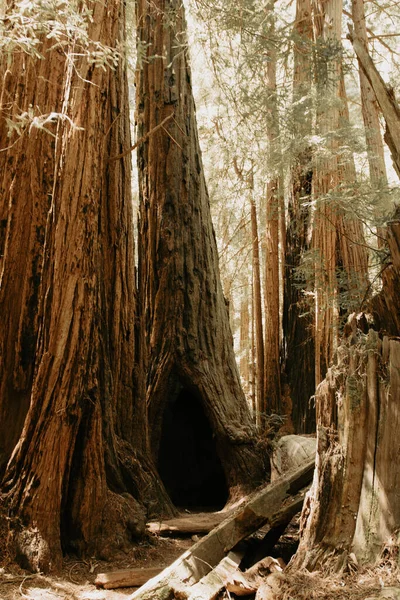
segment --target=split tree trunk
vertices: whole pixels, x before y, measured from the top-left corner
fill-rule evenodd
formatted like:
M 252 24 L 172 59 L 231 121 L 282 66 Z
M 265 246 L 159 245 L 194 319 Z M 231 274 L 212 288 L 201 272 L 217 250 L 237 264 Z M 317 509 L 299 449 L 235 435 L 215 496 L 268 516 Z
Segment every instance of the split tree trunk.
M 257 447 L 252 421 L 241 386 L 234 355 L 227 308 L 221 287 L 216 246 L 198 139 L 187 47 L 183 6 L 177 0 L 148 2 L 140 0 L 137 5 L 138 40 L 148 54 L 137 68 L 137 96 L 139 136 L 147 134 L 167 117 L 172 116 L 164 128 L 155 131 L 139 149 L 138 158 L 140 178 L 139 274 L 138 278 L 141 310 L 146 335 L 144 361 L 147 378 L 147 396 L 153 454 L 157 460 L 166 404 L 175 399 L 182 390 L 188 390 L 200 401 L 215 437 L 218 451 L 232 499 L 239 491 L 256 486 L 265 477 L 263 459 Z
M 6 502 L 19 527 L 16 533 L 17 552 L 22 565 L 33 569 L 48 570 L 60 563 L 63 550 L 107 556 L 128 546 L 144 529 L 144 510 L 128 491 L 143 499 L 149 492 L 156 504 L 162 497 L 168 507 L 168 500 L 147 457 L 142 468 L 130 443 L 134 442 L 139 454 L 147 449 L 144 397 L 140 397 L 141 386 L 135 376 L 135 305 L 132 207 L 130 193 L 130 154 L 117 162 L 108 160 L 129 146 L 129 115 L 125 65 L 121 56 L 114 70 L 98 68 L 84 57 L 67 63 L 59 89 L 63 115 L 57 126 L 54 170 L 56 174 L 44 239 L 45 255 L 41 274 L 38 319 L 39 329 L 29 410 L 20 439 L 8 464 L 2 486 Z M 84 6 L 93 14 L 87 29 L 91 40 L 114 47 L 124 40 L 124 5 L 116 0 L 106 5 L 95 2 Z M 36 201 L 43 200 L 44 186 Z
M 299 549 L 293 562 L 293 568 L 304 566 L 311 570 L 323 566 L 338 570 L 346 565 L 348 554 L 353 551 L 360 563 L 374 562 L 379 556 L 384 546 L 394 535 L 397 539 L 400 522 L 400 510 L 398 500 L 398 490 L 400 474 L 397 464 L 398 448 L 396 442 L 400 419 L 397 407 L 400 390 L 399 368 L 400 364 L 399 322 L 395 332 L 396 338 L 384 337 L 382 341 L 373 329 L 366 336 L 359 333 L 355 316 L 349 324 L 347 337 L 338 348 L 338 361 L 329 371 L 326 379 L 317 390 L 317 417 L 318 421 L 317 458 L 313 486 L 305 502 L 302 518 L 304 528 Z M 384 284 L 383 293 L 392 300 L 391 311 L 399 315 L 400 251 L 400 221 L 389 224 L 392 263 L 390 277 Z

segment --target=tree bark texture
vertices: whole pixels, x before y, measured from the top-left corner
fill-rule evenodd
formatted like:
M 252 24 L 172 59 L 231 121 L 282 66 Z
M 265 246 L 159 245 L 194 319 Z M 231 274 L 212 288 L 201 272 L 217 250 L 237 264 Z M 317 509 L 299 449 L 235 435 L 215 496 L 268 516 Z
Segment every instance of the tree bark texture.
M 268 414 L 281 412 L 281 380 L 280 357 L 280 343 L 281 331 L 279 295 L 280 291 L 280 272 L 279 263 L 280 253 L 279 246 L 280 212 L 283 204 L 282 200 L 284 183 L 283 178 L 278 106 L 277 97 L 277 53 L 274 45 L 269 52 L 266 73 L 269 110 L 267 121 L 267 136 L 269 147 L 269 161 L 272 172 L 270 179 L 267 184 L 266 203 L 265 258 L 265 332 L 264 355 L 264 375 L 265 379 L 264 388 L 265 399 L 263 413 Z M 275 26 L 274 1 L 271 7 L 269 16 L 271 36 L 275 36 Z
M 141 386 L 135 376 L 135 304 L 132 207 L 130 193 L 130 153 L 116 163 L 108 160 L 129 146 L 129 115 L 124 57 L 120 56 L 114 69 L 97 67 L 86 57 L 66 63 L 60 95 L 64 117 L 59 120 L 56 135 L 54 184 L 44 239 L 44 258 L 40 284 L 39 325 L 29 409 L 21 436 L 9 461 L 3 482 L 3 491 L 10 510 L 20 524 L 16 539 L 20 561 L 29 568 L 47 570 L 60 563 L 62 549 L 107 556 L 124 547 L 144 531 L 144 511 L 130 493 L 144 500 L 144 487 L 150 488 L 154 498 L 166 496 L 148 459 L 143 468 L 130 444 L 134 441 L 138 454 L 147 448 L 144 397 L 140 398 Z M 88 31 L 90 39 L 115 48 L 124 38 L 124 5 L 116 0 L 105 4 L 94 2 L 87 5 L 92 15 Z
M 218 450 L 232 498 L 238 488 L 252 488 L 265 476 L 263 458 L 256 444 L 254 428 L 240 383 L 234 355 L 227 308 L 221 288 L 217 251 L 198 139 L 187 47 L 183 7 L 179 1 L 157 0 L 150 4 L 141 0 L 137 4 L 138 39 L 141 48 L 146 48 L 146 56 L 137 66 L 137 95 L 139 137 L 149 132 L 168 115 L 173 115 L 164 129 L 158 130 L 139 147 L 138 160 L 140 180 L 139 271 L 138 275 L 140 302 L 145 335 L 143 363 L 147 377 L 147 397 L 153 454 L 157 458 L 166 400 L 176 397 L 183 388 L 191 389 L 200 400 L 215 436 Z
M 0 251 L 0 312 L 3 316 L 0 323 L 0 473 L 2 473 L 21 432 L 29 404 L 38 327 L 37 318 L 46 224 L 54 183 L 55 148 L 54 139 L 47 131 L 26 125 L 21 132 L 14 130 L 10 136 L 6 120 L 18 123 L 18 118 L 32 107 L 40 106 L 42 114 L 61 111 L 63 72 L 66 65 L 62 55 L 56 52 L 49 53 L 50 41 L 45 41 L 41 49 L 45 58 L 41 61 L 15 52 L 9 65 L 6 53 L 0 59 Z M 48 123 L 47 128 L 53 134 L 56 129 L 55 123 Z
M 282 325 L 283 329 L 283 370 L 292 402 L 292 422 L 297 433 L 307 433 L 315 431 L 315 408 L 309 401 L 315 391 L 315 360 L 313 336 L 313 319 L 305 293 L 296 279 L 296 271 L 301 264 L 305 253 L 310 249 L 311 235 L 311 210 L 308 204 L 311 197 L 313 170 L 311 162 L 311 149 L 304 146 L 303 140 L 310 136 L 312 129 L 311 115 L 312 109 L 310 94 L 312 79 L 311 43 L 313 34 L 312 23 L 312 9 L 310 0 L 298 0 L 296 7 L 294 58 L 293 111 L 295 158 L 291 173 L 291 192 L 288 205 L 288 220 L 285 249 L 285 275 Z
M 258 226 L 257 209 L 252 183 L 250 191 L 251 237 L 252 235 L 252 272 L 253 284 L 252 288 L 253 292 L 254 321 L 255 337 L 255 365 L 256 405 L 256 421 L 261 427 L 266 415 L 265 376 L 264 372 L 265 366 L 264 358 L 265 354 L 264 341 L 264 333 L 262 309 L 261 273 L 260 264 L 260 244 L 258 232 Z
M 325 152 L 316 157 L 313 179 L 313 191 L 317 203 L 314 215 L 313 238 L 313 248 L 315 257 L 315 364 L 316 386 L 321 382 L 332 360 L 338 344 L 340 308 L 339 293 L 345 293 L 350 303 L 353 290 L 367 289 L 368 258 L 364 245 L 362 226 L 355 218 L 346 214 L 334 197 L 337 192 L 348 183 L 344 178 L 346 174 L 340 165 L 340 144 L 330 133 L 339 129 L 340 121 L 344 114 L 343 107 L 344 95 L 341 91 L 342 65 L 341 56 L 341 24 L 342 4 L 341 0 L 330 0 L 326 2 L 315 1 L 314 5 L 315 15 L 315 38 L 323 51 L 318 54 L 316 66 L 318 94 L 320 101 L 317 111 L 317 127 L 319 135 L 325 136 L 329 155 Z M 342 273 L 343 284 L 338 281 L 338 270 Z
M 374 562 L 379 556 L 384 546 L 398 530 L 400 522 L 400 512 L 398 499 L 399 471 L 397 467 L 399 415 L 398 411 L 400 346 L 397 327 L 396 338 L 384 337 L 380 339 L 377 332 L 371 329 L 366 336 L 358 329 L 355 315 L 348 323 L 346 336 L 338 350 L 338 359 L 317 390 L 317 458 L 313 486 L 306 500 L 302 516 L 303 532 L 300 545 L 294 561 L 294 567 L 304 566 L 309 569 L 319 568 L 323 565 L 338 570 L 346 565 L 348 553 L 354 552 L 359 562 L 365 563 Z M 392 249 L 393 268 L 392 279 L 384 284 L 384 289 L 394 301 L 391 310 L 399 313 L 398 298 L 390 287 L 395 279 L 398 286 L 400 279 L 400 257 L 399 234 L 400 225 L 398 220 L 389 226 L 392 238 L 397 236 L 397 242 Z

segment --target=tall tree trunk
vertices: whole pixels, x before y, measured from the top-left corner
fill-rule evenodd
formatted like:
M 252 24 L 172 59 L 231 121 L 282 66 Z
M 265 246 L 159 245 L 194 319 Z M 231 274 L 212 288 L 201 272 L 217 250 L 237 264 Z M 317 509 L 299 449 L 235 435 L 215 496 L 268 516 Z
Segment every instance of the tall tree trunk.
M 132 208 L 130 194 L 130 155 L 115 163 L 108 160 L 129 146 L 129 121 L 125 64 L 121 56 L 114 70 L 97 68 L 86 56 L 74 64 L 71 56 L 65 69 L 61 96 L 63 117 L 59 119 L 56 137 L 55 179 L 44 241 L 45 253 L 40 285 L 39 331 L 29 409 L 21 436 L 8 464 L 2 487 L 10 510 L 22 527 L 16 535 L 19 556 L 24 565 L 34 569 L 47 570 L 61 562 L 62 549 L 107 556 L 129 544 L 144 528 L 144 510 L 128 491 L 144 497 L 142 486 L 159 486 L 153 468 L 147 458 L 145 475 L 129 442 L 133 441 L 140 452 L 146 449 L 146 425 L 133 422 L 145 414 L 139 395 L 140 385 L 135 379 L 135 309 Z M 117 0 L 107 5 L 96 3 L 85 5 L 92 12 L 87 34 L 91 40 L 114 48 L 124 40 L 124 5 Z M 125 406 L 124 413 L 117 416 L 122 402 Z M 161 485 L 159 495 L 167 498 Z M 117 438 L 116 431 L 126 438 Z M 71 44 L 66 52 L 75 50 Z
M 348 304 L 355 289 L 358 293 L 367 286 L 368 258 L 365 246 L 362 226 L 358 219 L 348 215 L 332 196 L 345 190 L 348 184 L 353 185 L 355 173 L 351 160 L 345 168 L 340 165 L 340 145 L 331 132 L 339 130 L 340 120 L 348 121 L 347 106 L 342 76 L 341 49 L 340 41 L 342 4 L 341 0 L 334 0 L 315 4 L 315 37 L 319 44 L 325 45 L 330 50 L 318 56 L 316 68 L 320 102 L 317 116 L 319 134 L 326 137 L 329 156 L 321 156 L 317 157 L 313 180 L 313 189 L 317 204 L 314 216 L 313 239 L 313 246 L 315 253 L 315 340 L 316 386 L 321 382 L 331 362 L 337 347 L 339 336 L 339 316 L 343 316 L 340 304 L 339 294 L 345 292 Z M 342 272 L 345 286 L 338 279 L 338 271 Z
M 361 39 L 350 32 L 349 37 L 352 43 L 361 67 L 367 78 L 373 90 L 386 124 L 386 130 L 384 138 L 391 152 L 394 167 L 400 179 L 400 108 L 394 96 L 393 90 L 386 85 L 371 58 L 366 47 Z
M 138 274 L 140 301 L 146 334 L 145 363 L 147 378 L 147 396 L 153 455 L 160 465 L 160 443 L 167 427 L 167 411 L 176 409 L 180 413 L 196 409 L 202 412 L 213 433 L 231 499 L 241 490 L 253 487 L 265 477 L 262 455 L 257 447 L 254 428 L 241 386 L 235 360 L 227 310 L 221 287 L 217 252 L 199 146 L 186 39 L 184 10 L 181 2 L 157 0 L 150 4 L 142 0 L 137 3 L 138 40 L 142 48 L 146 48 L 147 56 L 137 67 L 137 96 L 139 136 L 149 135 L 139 148 L 138 159 L 140 178 L 139 270 Z M 167 118 L 164 128 L 154 129 Z
M 370 178 L 372 186 L 377 189 L 381 187 L 387 186 L 387 176 L 384 155 L 384 151 L 379 119 L 379 108 L 374 91 L 366 75 L 361 66 L 359 66 L 359 73 L 363 119 L 364 123 Z M 368 50 L 368 41 L 363 0 L 352 0 L 352 14 L 355 34 L 359 39 L 365 50 Z
M 311 211 L 309 204 L 311 196 L 313 171 L 310 148 L 305 147 L 305 141 L 312 132 L 312 111 L 310 90 L 312 83 L 311 43 L 313 34 L 311 0 L 297 0 L 296 12 L 294 56 L 293 111 L 295 157 L 291 175 L 292 181 L 288 207 L 288 224 L 286 233 L 285 256 L 285 269 L 283 315 L 283 343 L 284 363 L 283 368 L 292 402 L 292 419 L 295 429 L 298 433 L 315 431 L 315 409 L 310 404 L 310 399 L 315 393 L 315 360 L 313 336 L 313 320 L 304 289 L 300 289 L 296 276 L 296 271 L 301 264 L 305 253 L 310 249 L 311 231 Z
M 280 280 L 279 257 L 279 217 L 281 208 L 283 192 L 283 175 L 281 158 L 280 141 L 279 114 L 277 102 L 277 84 L 276 80 L 277 62 L 277 53 L 274 45 L 268 53 L 268 60 L 266 69 L 269 110 L 269 117 L 267 121 L 267 134 L 269 149 L 270 168 L 274 171 L 267 186 L 266 226 L 265 239 L 266 244 L 265 301 L 265 361 L 264 366 L 265 386 L 265 405 L 263 409 L 264 414 L 280 413 L 281 409 L 280 334 L 281 329 L 280 322 L 279 297 Z M 271 36 L 275 35 L 275 27 L 274 0 L 270 8 L 270 23 Z
M 329 134 L 339 128 L 339 110 L 338 105 L 341 64 L 341 34 L 342 0 L 314 0 L 313 4 L 314 16 L 314 38 L 321 48 L 326 47 L 326 51 L 317 53 L 316 64 L 317 92 L 318 92 L 317 125 L 318 135 L 325 136 L 329 157 L 326 153 L 317 157 L 313 178 L 313 189 L 317 204 L 314 216 L 313 235 L 313 248 L 315 255 L 315 382 L 316 386 L 320 383 L 326 372 L 337 346 L 338 337 L 339 313 L 337 297 L 336 274 L 337 235 L 336 230 L 336 209 L 328 198 L 330 192 L 339 186 L 339 174 L 337 158 L 338 150 L 337 140 Z
M 258 226 L 257 209 L 254 194 L 254 186 L 251 182 L 250 197 L 251 223 L 252 249 L 252 259 L 253 295 L 254 317 L 255 343 L 256 354 L 255 359 L 256 410 L 257 420 L 257 424 L 260 425 L 265 417 L 266 413 L 265 378 L 264 377 L 264 343 L 262 307 L 261 278 L 260 255 L 260 247 L 258 231 Z
M 27 115 L 31 107 L 39 107 L 43 115 L 61 111 L 63 73 L 66 63 L 59 53 L 49 52 L 50 40 L 43 44 L 43 60 L 39 61 L 22 53 L 13 54 L 11 66 L 5 53 L 0 58 L 0 217 L 0 312 L 3 316 L 0 323 L 0 476 L 3 471 L 21 432 L 29 405 L 38 328 L 37 317 L 43 256 L 45 227 L 54 183 L 54 138 L 42 129 L 31 128 L 28 121 L 22 132 L 14 130 L 9 137 L 6 120 L 18 123 L 18 119 L 23 113 Z M 56 127 L 54 123 L 49 123 L 46 128 L 54 134 Z
M 338 350 L 338 360 L 317 390 L 318 451 L 313 485 L 305 501 L 302 517 L 303 529 L 300 546 L 293 562 L 293 568 L 304 566 L 310 570 L 326 566 L 338 570 L 346 565 L 348 554 L 354 552 L 359 562 L 374 562 L 391 536 L 399 534 L 400 510 L 397 493 L 400 475 L 395 458 L 397 451 L 394 443 L 400 423 L 397 402 L 400 391 L 399 386 L 400 344 L 398 339 L 379 338 L 376 331 L 370 330 L 366 336 L 366 320 L 353 317 L 348 324 L 345 337 Z M 383 295 L 392 300 L 391 311 L 399 315 L 400 255 L 400 223 L 397 219 L 389 225 L 389 239 L 392 263 L 388 279 L 384 282 Z M 372 305 L 385 324 L 386 308 L 373 300 Z M 396 337 L 400 330 L 397 322 Z

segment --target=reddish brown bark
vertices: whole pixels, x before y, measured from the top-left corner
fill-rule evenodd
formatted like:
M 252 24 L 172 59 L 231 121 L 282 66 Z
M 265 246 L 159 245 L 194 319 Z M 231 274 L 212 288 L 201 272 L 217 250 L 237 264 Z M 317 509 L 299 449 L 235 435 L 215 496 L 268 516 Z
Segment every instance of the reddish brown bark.
M 47 52 L 51 43 L 47 41 L 43 47 L 44 60 L 38 61 L 21 53 L 13 55 L 12 64 L 8 64 L 6 54 L 0 60 L 0 186 L 0 313 L 4 316 L 0 322 L 0 474 L 3 470 L 21 432 L 29 404 L 38 326 L 37 317 L 46 223 L 54 181 L 54 167 L 55 163 L 54 138 L 45 131 L 33 127 L 29 132 L 30 121 L 21 134 L 15 131 L 9 137 L 6 119 L 18 122 L 18 117 L 32 107 L 40 106 L 43 114 L 60 111 L 62 100 L 62 81 L 65 62 L 60 54 Z M 54 133 L 56 129 L 56 124 L 48 124 L 47 129 Z
M 149 132 L 168 115 L 174 114 L 165 129 L 157 130 L 139 149 L 138 158 L 140 183 L 139 295 L 146 338 L 144 348 L 144 363 L 147 376 L 147 396 L 153 453 L 157 459 L 164 417 L 168 403 L 173 405 L 180 393 L 187 392 L 188 402 L 200 404 L 211 427 L 232 499 L 240 489 L 252 487 L 264 477 L 263 461 L 255 445 L 254 429 L 240 382 L 234 355 L 227 309 L 221 287 L 216 246 L 198 139 L 187 49 L 183 8 L 179 2 L 158 0 L 150 4 L 141 0 L 137 4 L 138 39 L 147 50 L 147 58 L 138 66 L 137 79 L 139 137 Z
M 283 177 L 280 139 L 279 114 L 277 99 L 277 52 L 273 46 L 269 52 L 266 70 L 268 99 L 269 108 L 267 122 L 267 136 L 269 147 L 269 161 L 272 172 L 267 185 L 266 198 L 265 262 L 265 334 L 264 353 L 265 357 L 264 368 L 264 391 L 265 397 L 263 409 L 264 415 L 281 412 L 281 398 L 280 345 L 281 329 L 279 300 L 280 284 L 280 277 L 279 260 L 280 256 L 279 241 L 279 231 L 280 213 L 283 202 Z M 272 3 L 270 14 L 271 37 L 275 32 L 275 24 L 274 3 Z
M 130 155 L 110 163 L 111 158 L 130 145 L 125 64 L 121 56 L 115 70 L 98 68 L 84 57 L 65 67 L 61 94 L 64 116 L 58 124 L 55 151 L 55 177 L 44 240 L 45 253 L 40 283 L 37 347 L 34 357 L 35 367 L 28 412 L 20 439 L 8 464 L 2 488 L 6 502 L 20 527 L 15 536 L 20 562 L 34 569 L 47 570 L 60 563 L 63 549 L 106 556 L 125 547 L 144 530 L 144 510 L 133 497 L 157 505 L 162 496 L 168 509 L 169 502 L 148 458 L 139 463 L 140 453 L 148 450 L 144 400 L 135 370 L 135 301 L 133 247 L 133 219 L 130 192 Z M 90 40 L 113 46 L 124 39 L 124 5 L 116 0 L 106 5 L 97 2 L 88 5 L 93 17 L 88 26 Z

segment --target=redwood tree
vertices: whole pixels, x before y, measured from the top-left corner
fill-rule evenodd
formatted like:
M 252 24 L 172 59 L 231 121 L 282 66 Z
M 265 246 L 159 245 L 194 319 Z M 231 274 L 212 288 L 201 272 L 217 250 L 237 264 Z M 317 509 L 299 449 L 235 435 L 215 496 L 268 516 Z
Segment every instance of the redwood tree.
M 33 319 L 25 330 L 33 337 L 29 355 L 34 364 L 32 384 L 27 386 L 29 408 L 21 436 L 8 463 L 2 485 L 3 498 L 16 522 L 15 539 L 19 558 L 24 565 L 34 569 L 47 570 L 60 563 L 63 549 L 106 556 L 128 545 L 144 529 L 144 510 L 133 496 L 149 505 L 151 501 L 168 509 L 169 502 L 146 454 L 147 438 L 144 398 L 136 366 L 135 303 L 132 214 L 129 153 L 121 159 L 111 160 L 129 145 L 129 117 L 125 62 L 117 50 L 124 39 L 124 3 L 114 0 L 106 4 L 94 2 L 82 5 L 82 20 L 89 10 L 87 52 L 77 52 L 79 46 L 75 36 L 64 49 L 69 59 L 57 69 L 60 56 L 57 48 L 49 49 L 49 61 L 59 76 L 54 83 L 60 112 L 51 116 L 56 123 L 53 154 L 51 158 L 45 130 L 16 142 L 12 149 L 19 160 L 16 179 L 21 171 L 20 145 L 27 144 L 27 157 L 31 162 L 39 143 L 46 149 L 44 166 L 36 155 L 38 169 L 43 170 L 44 181 L 35 183 L 40 192 L 34 201 L 45 203 L 40 212 L 50 211 L 39 241 L 38 260 L 43 256 L 43 267 L 35 272 L 33 258 L 28 263 L 27 282 L 36 277 Z M 43 68 L 39 59 L 25 73 L 29 102 L 36 68 Z M 7 235 L 18 229 L 12 203 L 7 214 Z M 15 200 L 16 206 L 24 202 L 27 179 L 23 176 Z M 20 102 L 21 87 L 9 89 L 9 101 Z M 13 399 L 6 386 L 2 391 L 2 405 L 7 406 Z M 21 231 L 13 240 L 17 247 L 25 242 Z M 41 77 L 37 83 L 42 98 L 46 90 Z M 4 261 L 3 267 L 8 273 L 12 266 Z M 52 182 L 50 200 L 45 196 Z M 14 289 L 7 289 L 8 303 Z M 22 308 L 16 305 L 17 321 Z M 16 358 L 20 360 L 21 352 L 17 346 Z M 28 170 L 35 172 L 30 161 Z
M 293 127 L 293 137 L 295 148 L 293 165 L 291 171 L 291 192 L 288 205 L 288 221 L 285 250 L 285 270 L 283 316 L 283 368 L 292 402 L 292 419 L 296 432 L 310 432 L 315 430 L 315 410 L 309 399 L 314 395 L 315 385 L 314 364 L 315 358 L 313 338 L 313 320 L 307 299 L 304 293 L 305 282 L 299 282 L 296 272 L 310 248 L 311 234 L 311 210 L 310 206 L 313 172 L 311 149 L 307 142 L 312 130 L 312 105 L 310 91 L 312 80 L 311 44 L 313 35 L 311 0 L 297 0 L 294 34 Z
M 141 50 L 146 49 L 146 54 L 138 66 L 137 80 L 138 133 L 140 138 L 147 137 L 139 147 L 138 158 L 140 182 L 139 271 L 139 295 L 145 334 L 144 361 L 147 378 L 147 397 L 153 456 L 158 460 L 165 410 L 182 392 L 187 391 L 187 402 L 200 403 L 213 432 L 231 499 L 241 490 L 254 487 L 264 476 L 263 457 L 256 445 L 253 425 L 240 383 L 234 355 L 227 308 L 220 281 L 217 251 L 198 139 L 182 2 L 175 0 L 157 0 L 151 3 L 139 0 L 137 7 L 138 38 Z
M 47 215 L 53 190 L 55 161 L 53 135 L 57 128 L 54 122 L 47 123 L 47 132 L 33 126 L 28 134 L 30 123 L 27 118 L 30 107 L 40 107 L 42 114 L 57 113 L 61 111 L 63 76 L 65 61 L 59 53 L 49 51 L 51 40 L 45 40 L 41 48 L 44 57 L 41 61 L 23 52 L 14 53 L 11 67 L 6 52 L 0 55 L 0 72 L 1 88 L 0 99 L 0 182 L 0 313 L 8 316 L 0 321 L 0 469 L 2 473 L 21 432 L 29 405 L 38 325 L 37 317 Z M 6 121 L 22 125 L 24 114 L 26 123 L 23 128 L 10 131 Z

